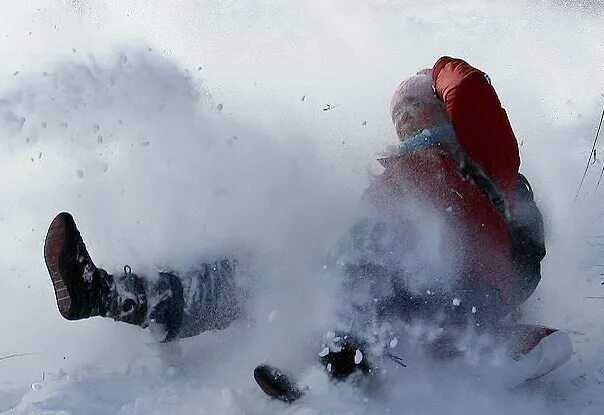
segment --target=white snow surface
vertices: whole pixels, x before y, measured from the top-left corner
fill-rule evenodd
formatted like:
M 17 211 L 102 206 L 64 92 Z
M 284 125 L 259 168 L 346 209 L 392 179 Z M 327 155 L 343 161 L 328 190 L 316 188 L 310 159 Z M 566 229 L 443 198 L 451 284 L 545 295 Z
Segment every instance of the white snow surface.
M 6 414 L 421 414 L 604 414 L 604 300 L 585 298 L 603 296 L 604 189 L 594 190 L 601 165 L 600 146 L 578 201 L 574 200 L 604 102 L 604 5 L 601 1 L 371 0 L 319 0 L 315 1 L 211 0 L 172 2 L 99 0 L 29 1 L 5 0 L 0 4 L 0 333 L 0 412 Z M 392 366 L 387 383 L 376 393 L 368 393 L 348 383 L 331 384 L 316 360 L 322 333 L 333 327 L 338 300 L 336 279 L 322 270 L 325 252 L 354 217 L 357 200 L 376 167 L 376 155 L 396 139 L 388 114 L 390 96 L 400 81 L 445 54 L 464 58 L 488 72 L 509 115 L 521 145 L 522 169 L 530 179 L 546 221 L 548 249 L 541 286 L 524 307 L 523 321 L 558 327 L 569 333 L 576 349 L 570 363 L 522 388 L 509 389 L 490 371 L 478 373 L 466 364 L 438 364 L 412 354 L 402 336 L 393 351 L 408 367 Z M 198 258 L 236 247 L 253 254 L 257 271 L 246 317 L 225 330 L 159 346 L 147 331 L 99 318 L 69 323 L 59 316 L 42 255 L 43 239 L 51 218 L 63 209 L 73 213 L 95 262 L 115 273 L 128 263 L 139 274 L 152 273 L 161 263 L 183 268 Z M 266 398 L 253 382 L 253 367 L 266 361 L 298 374 L 311 389 L 304 398 L 290 406 Z M 279 310 L 279 318 L 267 319 L 272 310 Z

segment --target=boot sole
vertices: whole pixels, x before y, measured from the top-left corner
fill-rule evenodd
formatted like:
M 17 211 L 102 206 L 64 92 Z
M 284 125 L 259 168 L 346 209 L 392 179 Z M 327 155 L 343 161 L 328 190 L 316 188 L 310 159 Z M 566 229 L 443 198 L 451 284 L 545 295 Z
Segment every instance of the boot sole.
M 68 213 L 62 212 L 54 218 L 51 223 L 45 239 L 44 252 L 45 262 L 52 282 L 58 308 L 61 315 L 67 319 L 73 319 L 71 311 L 72 305 L 72 297 L 68 286 L 65 282 L 61 273 L 59 261 L 64 247 L 68 237 L 68 227 L 75 228 L 75 223 L 72 216 Z

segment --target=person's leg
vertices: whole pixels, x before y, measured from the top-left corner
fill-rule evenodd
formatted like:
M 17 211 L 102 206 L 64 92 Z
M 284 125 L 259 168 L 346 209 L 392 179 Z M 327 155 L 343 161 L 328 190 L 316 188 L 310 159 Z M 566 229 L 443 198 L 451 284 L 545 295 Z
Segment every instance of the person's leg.
M 228 327 L 232 321 L 241 315 L 243 303 L 243 290 L 236 284 L 237 260 L 225 257 L 211 262 L 201 262 L 189 271 L 178 273 L 171 271 L 160 272 L 160 278 L 172 281 L 178 281 L 179 288 L 172 288 L 172 292 L 178 292 L 179 301 L 163 304 L 161 297 L 165 291 L 160 287 L 157 291 L 157 295 L 150 297 L 150 319 L 157 321 L 180 320 L 166 326 L 173 328 L 167 332 L 169 340 L 175 337 L 190 337 L 209 330 L 219 330 Z M 173 333 L 178 326 L 178 334 Z
M 207 330 L 224 328 L 239 315 L 239 291 L 235 284 L 235 261 L 224 258 L 214 262 L 199 264 L 194 270 L 180 274 L 173 272 L 160 272 L 156 279 L 135 275 L 127 265 L 122 275 L 112 275 L 94 264 L 71 215 L 64 212 L 54 218 L 47 233 L 44 250 L 46 264 L 52 281 L 59 311 L 63 317 L 69 320 L 76 320 L 100 316 L 144 327 L 151 327 L 157 334 L 157 338 L 162 341 L 170 341 L 180 337 L 189 337 Z

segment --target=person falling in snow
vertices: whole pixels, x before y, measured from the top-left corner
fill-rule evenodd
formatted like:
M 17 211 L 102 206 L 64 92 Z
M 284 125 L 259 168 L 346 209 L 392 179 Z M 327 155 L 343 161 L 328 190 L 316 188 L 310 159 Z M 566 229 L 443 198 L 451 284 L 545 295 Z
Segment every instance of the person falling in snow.
M 373 214 L 355 225 L 330 254 L 332 267 L 346 276 L 344 285 L 352 292 L 365 292 L 373 300 L 366 324 L 390 317 L 405 318 L 443 316 L 452 327 L 470 321 L 486 330 L 498 327 L 501 320 L 532 294 L 540 280 L 540 263 L 545 255 L 542 217 L 533 200 L 533 194 L 526 178 L 518 173 L 520 161 L 517 142 L 506 114 L 487 75 L 460 59 L 442 57 L 433 66 L 404 81 L 394 94 L 391 105 L 392 120 L 399 140 L 398 146 L 380 161 L 386 170 L 372 180 L 362 199 Z M 60 314 L 69 321 L 101 316 L 144 327 L 161 327 L 161 341 L 168 341 L 226 327 L 241 314 L 243 292 L 238 284 L 237 259 L 223 258 L 200 264 L 187 273 L 162 272 L 155 278 L 136 275 L 127 267 L 120 273 L 111 274 L 93 264 L 71 214 L 62 212 L 52 221 L 45 241 L 44 254 Z M 404 286 L 406 253 L 416 248 L 415 238 L 421 238 L 422 223 L 414 223 L 404 216 L 409 199 L 420 203 L 426 210 L 439 213 L 439 219 L 449 231 L 439 243 L 441 251 L 452 253 L 456 260 L 454 283 L 443 290 L 437 284 L 420 295 Z M 353 363 L 336 366 L 337 357 L 352 349 L 355 342 L 351 340 L 338 352 L 322 356 L 334 377 L 346 378 L 359 364 Z M 556 330 L 532 327 L 522 333 L 519 350 L 525 354 Z M 413 269 L 432 269 L 429 265 Z M 394 245 L 383 242 L 396 240 Z

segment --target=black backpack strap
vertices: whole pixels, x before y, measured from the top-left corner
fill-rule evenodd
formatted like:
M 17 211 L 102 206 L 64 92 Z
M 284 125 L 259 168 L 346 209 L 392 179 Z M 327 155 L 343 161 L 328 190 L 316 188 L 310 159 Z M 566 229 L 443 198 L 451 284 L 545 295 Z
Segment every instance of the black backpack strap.
M 546 254 L 544 238 L 544 228 L 542 215 L 535 202 L 532 188 L 526 177 L 519 172 L 517 176 L 517 187 L 514 202 L 514 209 L 510 210 L 503 195 L 486 174 L 467 157 L 461 157 L 459 172 L 465 178 L 471 179 L 487 198 L 495 209 L 500 213 L 506 224 L 510 236 L 514 278 L 511 294 L 511 305 L 518 305 L 526 300 L 535 290 L 541 278 L 541 270 L 540 263 Z
M 479 167 L 464 154 L 463 154 L 457 158 L 460 160 L 459 173 L 465 179 L 470 179 L 481 191 L 487 198 L 498 212 L 502 215 L 506 224 L 510 219 L 510 212 L 504 196 L 503 194 L 481 168 Z

